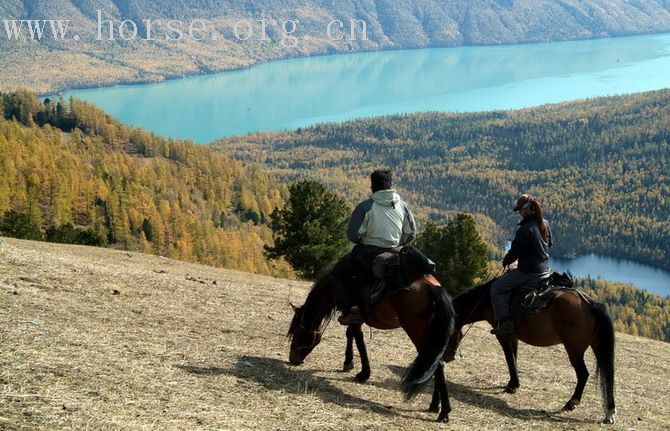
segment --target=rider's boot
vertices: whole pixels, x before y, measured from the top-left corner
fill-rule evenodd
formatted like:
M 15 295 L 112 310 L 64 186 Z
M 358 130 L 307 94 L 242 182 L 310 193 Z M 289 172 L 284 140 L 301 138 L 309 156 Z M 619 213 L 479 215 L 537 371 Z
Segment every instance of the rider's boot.
M 501 319 L 501 320 L 497 321 L 497 326 L 489 332 L 492 334 L 499 335 L 510 335 L 514 334 L 515 330 L 514 325 L 511 318 Z

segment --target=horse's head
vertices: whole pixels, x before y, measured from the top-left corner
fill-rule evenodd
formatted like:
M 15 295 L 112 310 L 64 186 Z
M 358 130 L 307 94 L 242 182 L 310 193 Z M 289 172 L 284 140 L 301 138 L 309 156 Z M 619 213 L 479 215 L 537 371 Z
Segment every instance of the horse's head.
M 287 336 L 291 338 L 289 361 L 292 365 L 301 365 L 314 348 L 320 343 L 323 331 L 320 325 L 312 319 L 308 317 L 304 306 L 298 307 L 293 306 L 294 310 L 294 315 Z
M 443 360 L 448 363 L 454 360 L 459 346 L 462 339 L 463 335 L 462 327 L 457 327 L 454 332 L 450 338 L 444 353 Z
M 311 352 L 320 342 L 323 333 L 335 311 L 335 291 L 328 273 L 314 284 L 302 306 L 298 307 L 291 304 L 294 311 L 294 315 L 287 335 L 291 340 L 289 360 L 292 365 L 300 365 Z

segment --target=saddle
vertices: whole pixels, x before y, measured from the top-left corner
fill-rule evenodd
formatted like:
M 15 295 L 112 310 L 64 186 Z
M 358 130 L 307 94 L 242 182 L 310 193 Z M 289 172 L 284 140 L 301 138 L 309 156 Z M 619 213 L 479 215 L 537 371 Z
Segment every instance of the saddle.
M 412 246 L 393 248 L 376 256 L 372 265 L 372 279 L 358 289 L 359 296 L 358 301 L 363 315 L 367 315 L 370 309 L 389 295 L 408 289 L 412 282 L 421 276 L 434 273 L 437 265 L 420 251 Z
M 510 306 L 513 315 L 517 316 L 521 314 L 535 313 L 545 308 L 549 305 L 559 292 L 568 291 L 572 291 L 576 292 L 589 303 L 590 299 L 584 294 L 575 288 L 573 277 L 567 273 L 562 274 L 555 272 L 551 273 L 547 272 L 534 281 L 523 285 L 515 291 L 510 300 Z

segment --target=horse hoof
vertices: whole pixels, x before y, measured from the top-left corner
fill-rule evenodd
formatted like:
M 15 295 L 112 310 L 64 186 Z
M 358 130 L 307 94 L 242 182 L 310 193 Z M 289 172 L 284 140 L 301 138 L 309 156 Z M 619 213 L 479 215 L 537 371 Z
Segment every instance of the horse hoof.
M 603 419 L 601 423 L 606 424 L 613 424 L 615 423 L 615 419 L 614 416 L 610 416 L 612 417 L 607 417 L 604 419 Z
M 448 414 L 444 413 L 446 414 L 440 414 L 437 419 L 437 422 L 442 423 L 448 423 L 449 421 Z
M 354 367 L 353 363 L 344 363 L 343 366 L 343 372 L 347 372 L 353 369 Z
M 427 412 L 434 413 L 440 412 L 439 411 L 439 405 L 434 405 L 436 406 L 430 405 L 427 410 Z
M 362 372 L 364 371 L 360 372 L 355 376 L 355 380 L 361 383 L 362 383 L 366 382 L 369 378 L 370 377 L 370 373 L 368 372 Z
M 565 405 L 562 410 L 565 411 L 572 411 L 574 410 L 576 406 L 580 404 L 580 400 L 572 399 L 565 404 Z
M 516 387 L 508 386 L 506 386 L 503 391 L 505 393 L 512 394 L 516 393 L 517 389 Z

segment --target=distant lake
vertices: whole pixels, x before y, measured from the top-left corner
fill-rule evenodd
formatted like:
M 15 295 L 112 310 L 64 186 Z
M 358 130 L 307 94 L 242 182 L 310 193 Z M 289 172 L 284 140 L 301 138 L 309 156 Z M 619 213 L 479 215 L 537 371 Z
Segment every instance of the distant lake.
M 658 268 L 624 259 L 615 258 L 593 254 L 589 254 L 570 259 L 564 258 L 550 258 L 550 267 L 552 271 L 561 272 L 569 272 L 575 276 L 581 278 L 589 277 L 593 279 L 600 279 L 630 284 L 658 295 L 665 296 L 670 296 L 670 272 Z M 503 248 L 504 253 L 512 246 L 509 240 Z
M 121 86 L 71 91 L 65 93 L 96 104 L 125 123 L 140 126 L 162 135 L 190 139 L 202 143 L 228 136 L 260 131 L 292 129 L 321 122 L 339 122 L 355 118 L 422 111 L 456 111 L 460 112 L 520 108 L 575 99 L 644 91 L 670 87 L 670 34 L 662 34 L 569 42 L 371 52 L 274 61 L 243 70 L 186 78 L 154 84 Z
M 670 273 L 653 267 L 626 260 L 618 259 L 591 254 L 572 259 L 552 259 L 550 263 L 553 271 L 562 272 L 569 271 L 574 275 L 580 277 L 602 278 L 608 280 L 630 283 L 648 291 L 663 296 L 670 295 Z

